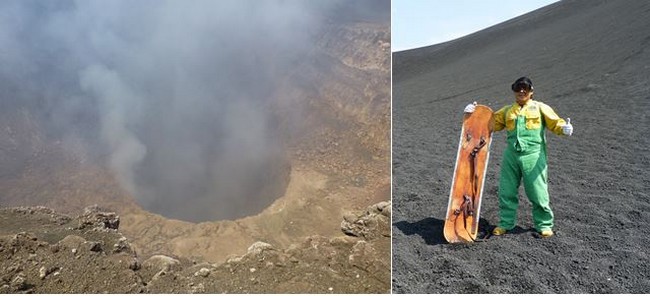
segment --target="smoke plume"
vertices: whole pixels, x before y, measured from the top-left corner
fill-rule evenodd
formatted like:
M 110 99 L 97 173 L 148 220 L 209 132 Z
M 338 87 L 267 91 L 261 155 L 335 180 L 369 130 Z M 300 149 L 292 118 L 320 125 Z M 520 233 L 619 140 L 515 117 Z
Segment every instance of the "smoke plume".
M 270 0 L 264 1 L 4 1 L 0 2 L 0 107 L 7 113 L 21 108 L 31 110 L 46 124 L 49 137 L 84 139 L 91 155 L 101 156 L 120 182 L 144 208 L 174 218 L 193 221 L 237 218 L 261 210 L 282 193 L 286 184 L 288 160 L 285 155 L 285 136 L 277 130 L 278 120 L 269 110 L 276 82 L 310 51 L 313 42 L 312 38 L 327 14 L 341 13 L 340 2 Z

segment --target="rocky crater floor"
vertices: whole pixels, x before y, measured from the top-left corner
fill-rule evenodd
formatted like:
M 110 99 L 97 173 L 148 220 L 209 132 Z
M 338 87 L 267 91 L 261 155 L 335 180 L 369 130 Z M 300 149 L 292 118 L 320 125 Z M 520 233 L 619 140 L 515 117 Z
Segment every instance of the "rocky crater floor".
M 391 206 L 390 202 L 381 202 L 357 213 L 345 215 L 341 223 L 341 235 L 333 237 L 314 235 L 283 249 L 261 241 L 253 243 L 244 255 L 232 256 L 221 262 L 196 261 L 159 254 L 145 258 L 140 257 L 127 238 L 120 233 L 120 216 L 95 206 L 88 207 L 77 217 L 66 216 L 45 207 L 22 207 L 0 208 L 0 293 L 297 293 L 390 293 L 390 226 Z

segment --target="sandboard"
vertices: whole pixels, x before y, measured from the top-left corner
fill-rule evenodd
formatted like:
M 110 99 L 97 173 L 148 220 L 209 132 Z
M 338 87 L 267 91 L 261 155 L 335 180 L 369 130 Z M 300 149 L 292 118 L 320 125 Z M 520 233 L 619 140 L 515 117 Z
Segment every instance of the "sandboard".
M 488 106 L 478 105 L 473 113 L 465 113 L 459 143 L 458 150 L 449 199 L 444 229 L 444 237 L 449 243 L 472 242 L 476 240 L 477 234 L 482 193 L 489 157 L 489 152 L 493 131 L 492 110 Z

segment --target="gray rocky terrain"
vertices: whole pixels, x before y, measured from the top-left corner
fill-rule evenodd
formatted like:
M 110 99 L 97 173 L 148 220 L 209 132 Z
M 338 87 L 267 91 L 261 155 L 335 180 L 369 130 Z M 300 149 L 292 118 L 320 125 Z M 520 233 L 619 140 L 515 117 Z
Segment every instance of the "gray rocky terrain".
M 399 293 L 644 293 L 650 289 L 648 255 L 650 243 L 647 233 L 650 222 L 649 167 L 647 127 L 650 123 L 650 3 L 646 1 L 562 1 L 456 40 L 427 47 L 394 53 L 393 68 L 393 291 Z M 547 103 L 563 118 L 569 117 L 574 127 L 573 137 L 560 137 L 547 132 L 549 193 L 555 216 L 555 237 L 540 239 L 533 229 L 530 204 L 521 189 L 517 226 L 511 233 L 498 237 L 486 235 L 498 224 L 498 174 L 505 141 L 505 132 L 494 133 L 480 214 L 479 235 L 484 241 L 471 244 L 448 245 L 442 235 L 464 107 L 473 101 L 498 109 L 515 101 L 509 85 L 521 76 L 531 77 L 535 88 L 534 99 Z

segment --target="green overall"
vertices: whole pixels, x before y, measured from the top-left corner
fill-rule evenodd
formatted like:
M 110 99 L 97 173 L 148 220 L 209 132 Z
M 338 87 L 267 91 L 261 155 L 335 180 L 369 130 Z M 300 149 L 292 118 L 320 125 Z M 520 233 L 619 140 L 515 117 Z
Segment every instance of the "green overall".
M 540 109 L 536 104 L 526 105 L 526 110 L 516 115 L 510 112 L 503 112 L 511 116 L 510 120 L 514 120 L 514 130 L 507 130 L 507 148 L 505 149 L 501 166 L 499 189 L 500 220 L 499 227 L 509 230 L 515 227 L 518 203 L 518 189 L 522 178 L 526 194 L 532 205 L 532 211 L 535 228 L 539 231 L 552 229 L 554 216 L 549 204 L 549 197 L 547 187 L 547 159 L 544 129 L 546 124 Z M 530 124 L 531 119 L 537 120 L 537 124 Z M 528 117 L 528 128 L 526 123 Z

